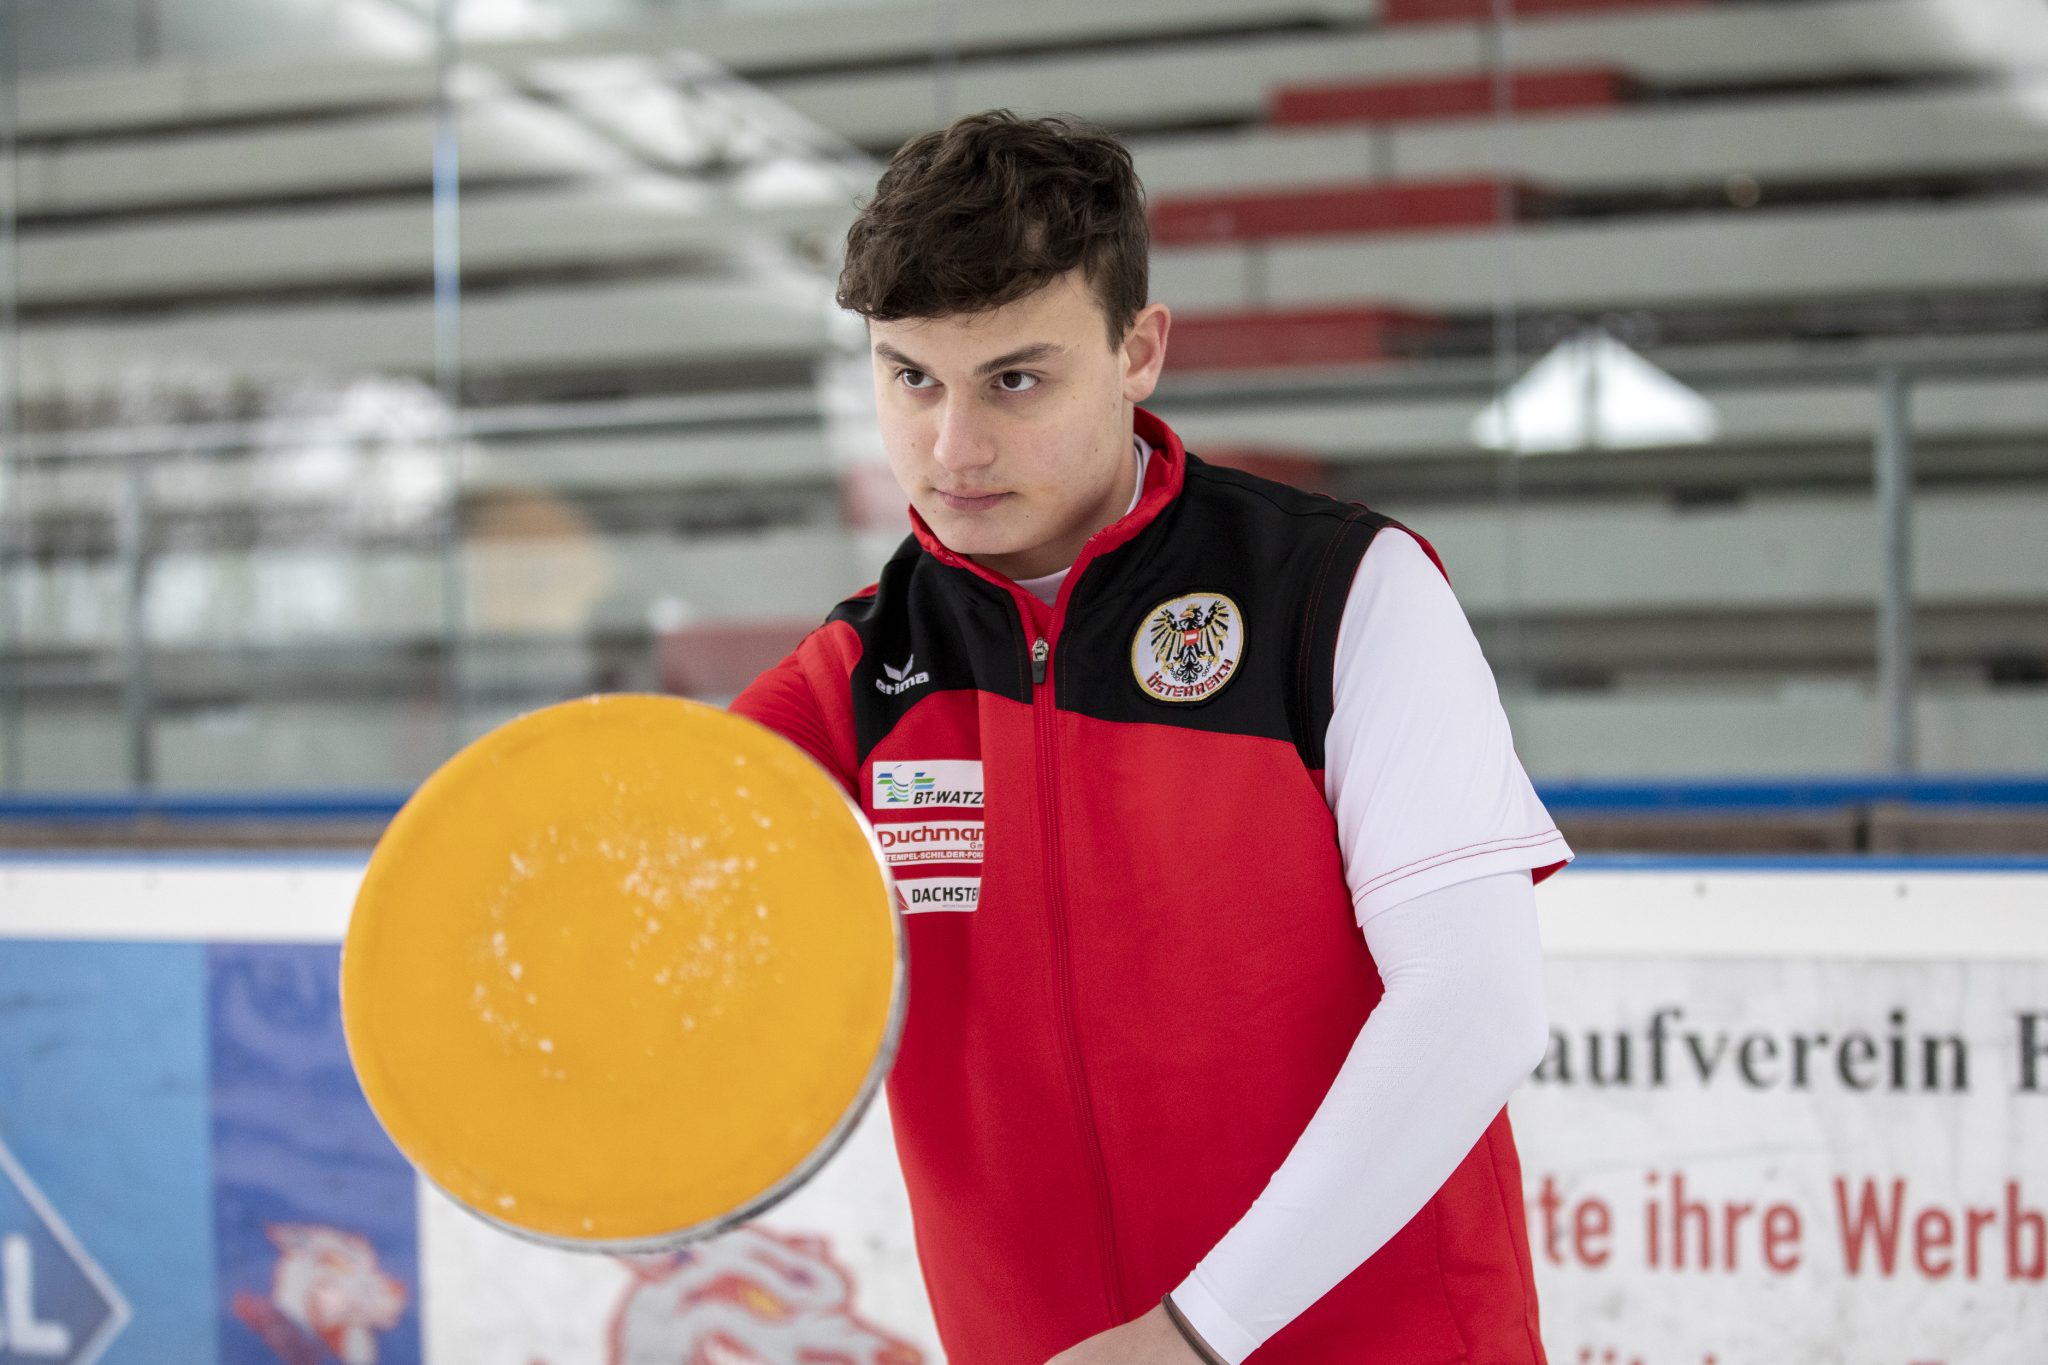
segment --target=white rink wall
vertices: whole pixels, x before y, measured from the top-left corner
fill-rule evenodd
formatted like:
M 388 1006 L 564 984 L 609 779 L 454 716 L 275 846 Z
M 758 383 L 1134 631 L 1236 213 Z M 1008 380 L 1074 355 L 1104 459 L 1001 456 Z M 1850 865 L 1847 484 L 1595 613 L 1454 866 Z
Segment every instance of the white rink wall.
M 2048 862 L 1588 860 L 1539 890 L 1550 976 L 1551 1054 L 1512 1104 L 1524 1161 L 1530 1234 L 1553 1360 L 1735 1365 L 1834 1359 L 1879 1365 L 2030 1365 L 2048 1319 Z M 639 1263 L 544 1250 L 501 1234 L 417 1185 L 395 1153 L 335 1152 L 324 1136 L 368 1117 L 352 1085 L 336 1090 L 330 966 L 363 865 L 360 856 L 11 856 L 0 865 L 0 989 L 23 1025 L 0 1035 L 0 1083 L 40 1075 L 38 1088 L 0 1110 L 0 1136 L 133 1310 L 110 1341 L 107 1362 L 156 1360 L 195 1299 L 212 1323 L 179 1360 L 251 1361 L 262 1292 L 246 1288 L 265 1242 L 244 1225 L 265 1198 L 306 1204 L 294 1217 L 351 1236 L 407 1288 L 407 1316 L 378 1334 L 379 1360 L 461 1365 L 624 1365 L 631 1341 L 683 1353 L 723 1332 L 776 1361 L 806 1345 L 863 1351 L 862 1359 L 941 1359 L 917 1266 L 908 1209 L 882 1104 L 811 1185 L 697 1260 Z M 140 1158 L 79 1119 L 123 1077 L 171 1068 L 180 1029 L 204 1034 L 186 1117 L 202 1138 L 184 1143 L 172 1121 L 151 1128 L 159 1189 L 214 1186 L 213 1215 L 181 1225 L 163 1210 L 96 1208 L 89 1190 Z M 116 1047 L 74 1048 L 61 1069 L 34 1072 L 28 1051 L 86 1041 L 68 979 L 113 981 L 127 971 L 158 984 L 193 973 L 190 1011 Z M 367 1205 L 322 1203 L 323 1170 L 343 1158 L 393 1171 L 410 1196 L 377 1227 L 350 1229 Z M 673 1306 L 691 1283 L 743 1266 L 786 1311 L 782 1327 Z M 180 1262 L 149 1247 L 214 1241 L 176 1296 L 162 1291 Z

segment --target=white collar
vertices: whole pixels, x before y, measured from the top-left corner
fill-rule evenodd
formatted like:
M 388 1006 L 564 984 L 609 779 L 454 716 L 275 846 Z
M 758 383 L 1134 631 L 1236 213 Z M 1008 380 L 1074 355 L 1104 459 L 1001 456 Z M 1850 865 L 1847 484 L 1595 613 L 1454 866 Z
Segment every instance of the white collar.
M 1071 569 L 1071 564 L 1049 574 L 1034 578 L 1014 580 L 1018 585 L 1049 605 L 1056 599 L 1060 587 Z M 1135 509 L 1143 494 L 1145 475 L 1152 449 L 1146 439 L 1134 432 L 1133 438 L 1136 472 L 1131 500 L 1123 515 L 1127 516 Z

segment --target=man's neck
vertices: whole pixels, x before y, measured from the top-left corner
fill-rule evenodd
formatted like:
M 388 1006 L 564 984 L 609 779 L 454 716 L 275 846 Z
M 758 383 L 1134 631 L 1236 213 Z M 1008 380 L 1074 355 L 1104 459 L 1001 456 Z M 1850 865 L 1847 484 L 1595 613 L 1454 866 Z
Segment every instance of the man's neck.
M 1093 513 L 1076 529 L 1058 541 L 1038 545 L 1022 551 L 1001 554 L 969 556 L 974 562 L 995 573 L 1016 580 L 1046 575 L 1071 565 L 1087 542 L 1097 532 L 1120 518 L 1124 485 L 1120 481 L 1111 487 L 1099 501 Z
M 1043 574 L 1033 576 L 1009 575 L 1017 584 L 1049 604 L 1055 599 L 1060 585 L 1071 568 L 1074 556 L 1070 554 L 1061 566 Z M 1142 497 L 1151 451 L 1150 445 L 1134 433 L 1133 442 L 1134 464 L 1134 478 L 1129 502 L 1119 517 L 1113 518 L 1111 524 L 1134 511 Z

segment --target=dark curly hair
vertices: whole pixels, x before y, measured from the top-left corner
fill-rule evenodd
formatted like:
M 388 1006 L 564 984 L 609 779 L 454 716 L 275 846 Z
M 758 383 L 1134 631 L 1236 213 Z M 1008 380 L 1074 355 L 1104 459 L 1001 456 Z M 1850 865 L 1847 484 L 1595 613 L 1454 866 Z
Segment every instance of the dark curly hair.
M 916 136 L 898 149 L 848 232 L 846 258 L 836 294 L 838 304 L 871 320 L 941 317 L 996 308 L 1030 293 L 1079 265 L 1102 306 L 1113 351 L 1147 301 L 1149 238 L 1143 191 L 1127 149 L 1107 129 L 1067 115 L 1023 119 L 1005 108 L 963 116 L 946 128 Z

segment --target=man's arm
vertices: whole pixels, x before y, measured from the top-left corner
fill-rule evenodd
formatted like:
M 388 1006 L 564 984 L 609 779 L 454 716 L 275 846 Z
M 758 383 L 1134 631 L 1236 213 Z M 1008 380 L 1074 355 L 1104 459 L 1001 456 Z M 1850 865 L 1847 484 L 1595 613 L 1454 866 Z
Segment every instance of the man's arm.
M 1541 1057 L 1547 1036 L 1535 911 L 1529 873 L 1494 873 L 1415 897 L 1372 918 L 1363 930 L 1385 984 L 1385 994 L 1363 1027 L 1333 1084 L 1291 1152 L 1248 1212 L 1172 1293 L 1173 1304 L 1220 1359 L 1236 1365 L 1367 1259 L 1407 1223 L 1442 1186 Z
M 1311 1122 L 1253 1207 L 1172 1293 L 1173 1304 L 1210 1349 L 1235 1365 L 1385 1244 L 1440 1188 L 1541 1055 L 1545 1032 L 1531 871 L 1549 872 L 1571 855 L 1520 768 L 1490 670 L 1443 574 L 1418 540 L 1391 527 L 1375 538 L 1350 589 L 1336 647 L 1334 709 L 1326 737 L 1326 784 L 1355 910 L 1387 989 Z
M 1496 871 L 1530 869 L 1538 883 L 1573 856 L 1523 770 L 1491 670 L 1444 574 L 1416 536 L 1391 526 L 1373 538 L 1348 594 L 1335 647 L 1333 712 L 1325 736 L 1325 795 L 1334 814 L 1347 883 L 1361 924 L 1378 911 L 1432 889 Z
M 1364 928 L 1386 989 L 1308 1126 L 1253 1207 L 1158 1308 L 1058 1355 L 1049 1365 L 1236 1365 L 1362 1263 L 1415 1215 L 1452 1172 L 1540 1057 L 1545 1033 L 1532 890 L 1528 871 L 1499 873 L 1429 892 L 1375 916 Z
M 858 637 L 850 626 L 834 621 L 814 630 L 785 658 L 756 678 L 731 704 L 729 710 L 768 727 L 800 748 L 851 792 L 856 778 L 851 708 L 844 681 L 859 653 Z
M 1444 576 L 1416 538 L 1392 528 L 1375 538 L 1349 591 L 1336 645 L 1334 709 L 1326 735 L 1325 783 L 1356 914 L 1386 989 L 1306 1129 L 1254 1204 L 1168 1297 L 1195 1342 L 1186 1341 L 1166 1303 L 1055 1358 L 1056 1365 L 1183 1365 L 1200 1358 L 1238 1363 L 1373 1254 L 1424 1206 L 1484 1132 L 1512 1090 L 1540 1060 L 1545 1034 L 1532 878 L 1553 871 L 1571 856 L 1519 765 L 1490 671 Z

